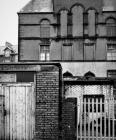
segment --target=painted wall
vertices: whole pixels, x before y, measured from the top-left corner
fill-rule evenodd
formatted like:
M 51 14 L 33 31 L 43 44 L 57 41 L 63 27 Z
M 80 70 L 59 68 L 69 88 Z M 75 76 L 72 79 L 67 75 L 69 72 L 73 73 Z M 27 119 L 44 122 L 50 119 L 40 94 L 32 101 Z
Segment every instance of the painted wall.
M 107 70 L 114 70 L 112 69 L 116 70 L 116 63 L 114 62 L 79 62 L 67 63 L 63 62 L 65 63 L 62 62 L 61 64 L 63 69 L 63 73 L 65 73 L 67 71 L 71 72 L 74 76 L 85 76 L 83 75 L 89 71 L 93 72 L 96 76 L 97 77 L 107 77 Z

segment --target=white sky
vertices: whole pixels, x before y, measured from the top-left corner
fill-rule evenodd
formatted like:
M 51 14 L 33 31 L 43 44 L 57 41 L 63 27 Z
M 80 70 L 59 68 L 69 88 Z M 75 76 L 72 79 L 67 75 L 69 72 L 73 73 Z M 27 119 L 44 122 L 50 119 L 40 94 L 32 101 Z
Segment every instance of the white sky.
M 18 43 L 18 17 L 17 12 L 21 10 L 30 0 L 0 0 L 0 46 L 5 45 L 6 40 L 7 41 L 14 45 L 17 45 Z

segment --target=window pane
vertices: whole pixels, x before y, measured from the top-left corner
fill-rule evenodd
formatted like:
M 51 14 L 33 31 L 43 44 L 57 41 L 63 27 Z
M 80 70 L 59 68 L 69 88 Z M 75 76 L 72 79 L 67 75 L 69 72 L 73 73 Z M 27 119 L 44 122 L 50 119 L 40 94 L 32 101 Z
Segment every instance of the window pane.
M 44 45 L 40 46 L 40 60 L 50 60 L 50 49 L 49 45 Z
M 46 55 L 46 60 L 50 60 L 50 54 L 48 52 Z
M 45 53 L 41 53 L 40 56 L 40 60 L 45 60 Z

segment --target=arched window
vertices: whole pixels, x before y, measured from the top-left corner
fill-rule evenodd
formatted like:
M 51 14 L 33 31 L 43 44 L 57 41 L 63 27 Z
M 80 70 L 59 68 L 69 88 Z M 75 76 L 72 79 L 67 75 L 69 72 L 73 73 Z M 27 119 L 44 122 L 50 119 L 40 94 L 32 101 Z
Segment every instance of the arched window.
M 107 19 L 106 24 L 107 32 L 107 36 L 116 36 L 116 20 L 112 18 L 108 18 L 110 19 Z
M 42 20 L 40 24 L 40 37 L 43 38 L 49 38 L 50 36 L 50 24 L 48 20 Z
M 61 36 L 67 36 L 67 21 L 68 15 L 67 17 L 68 11 L 66 10 L 61 10 L 60 13 L 60 22 L 61 26 L 60 30 L 61 32 Z
M 83 7 L 79 5 L 74 5 L 76 6 L 73 6 L 71 10 L 72 14 L 72 19 L 73 29 L 72 27 L 73 32 L 73 36 L 83 36 L 83 11 L 84 11 Z
M 95 27 L 96 21 L 96 11 L 93 9 L 89 9 L 88 12 L 88 32 L 89 36 L 95 36 L 96 32 L 96 25 Z

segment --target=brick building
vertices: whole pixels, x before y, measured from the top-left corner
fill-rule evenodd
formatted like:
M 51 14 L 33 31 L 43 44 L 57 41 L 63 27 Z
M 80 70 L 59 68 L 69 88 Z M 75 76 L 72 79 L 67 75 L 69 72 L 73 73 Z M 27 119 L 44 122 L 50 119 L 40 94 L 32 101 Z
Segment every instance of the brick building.
M 0 65 L 0 80 L 1 84 L 0 86 L 1 94 L 0 96 L 1 114 L 0 128 L 5 128 L 0 130 L 0 139 L 21 139 L 57 140 L 61 140 L 104 139 L 116 139 L 116 104 L 115 100 L 116 98 L 115 93 L 116 83 L 115 85 L 116 77 L 116 11 L 115 0 L 35 0 L 31 0 L 18 14 L 19 18 L 18 39 L 18 50 L 19 54 L 18 57 L 19 63 L 15 64 L 4 64 Z
M 52 0 L 44 1 L 36 0 L 32 1 L 28 4 L 18 13 L 19 17 L 19 45 L 18 43 L 19 51 L 19 61 L 28 61 L 47 62 L 45 61 L 53 62 L 55 61 L 60 62 L 63 68 L 63 72 L 69 71 L 76 76 L 82 76 L 89 71 L 93 72 L 97 77 L 107 77 L 108 70 L 115 70 L 116 50 L 116 45 L 115 38 L 116 34 L 115 17 L 116 17 L 115 12 L 115 7 L 112 6 L 113 5 L 115 6 L 115 1 L 105 1 L 101 0 L 95 1 L 91 0 L 74 0 L 70 2 L 59 0 L 54 0 L 52 3 Z M 43 6 L 43 9 L 39 8 Z
M 61 64 L 63 72 L 63 86 L 62 121 L 61 130 L 60 136 L 64 139 L 68 140 L 88 138 L 91 138 L 114 137 L 115 140 L 116 127 L 115 94 L 116 62 L 116 13 L 115 15 L 116 8 L 116 4 L 115 0 L 70 0 L 72 1 L 64 0 L 32 0 L 18 13 L 19 19 L 19 61 L 33 61 L 46 63 L 49 62 L 58 62 Z M 111 116 L 107 114 L 112 114 Z

